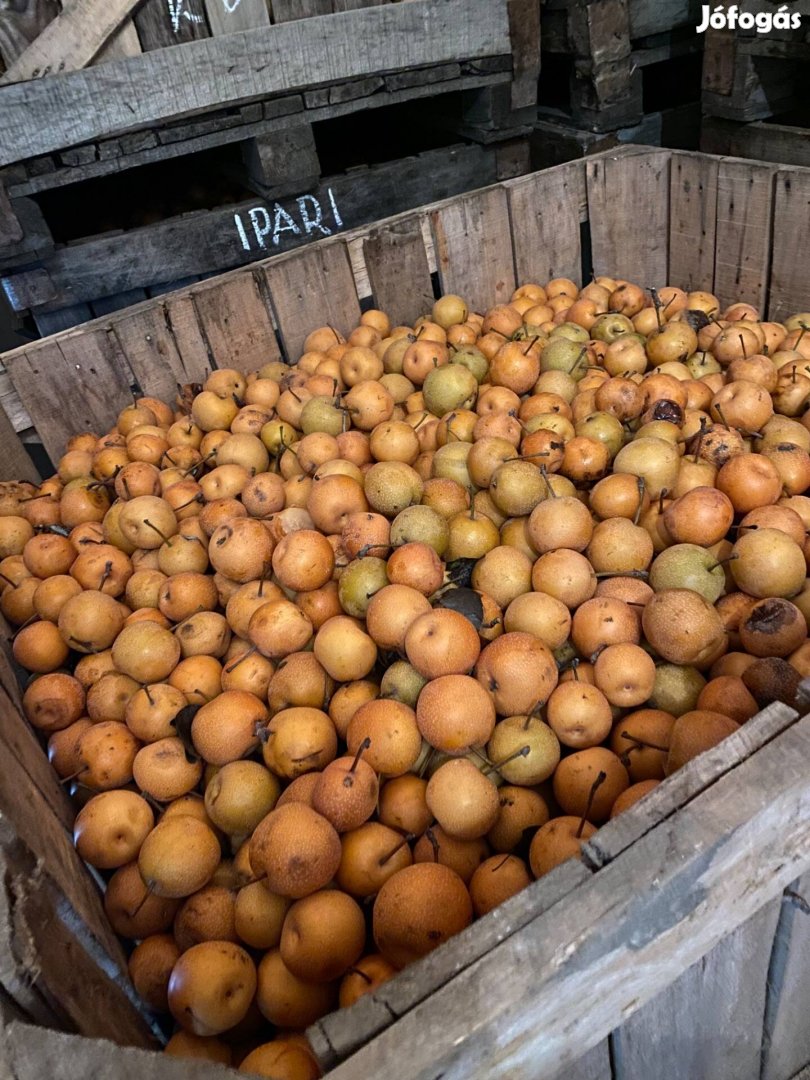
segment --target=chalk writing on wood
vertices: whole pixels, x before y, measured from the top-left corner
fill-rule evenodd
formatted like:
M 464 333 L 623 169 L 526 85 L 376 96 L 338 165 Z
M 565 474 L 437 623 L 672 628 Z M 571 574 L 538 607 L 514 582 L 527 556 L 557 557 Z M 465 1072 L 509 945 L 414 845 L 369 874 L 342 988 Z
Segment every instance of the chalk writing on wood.
M 325 200 L 328 205 L 324 207 L 319 199 L 310 194 L 300 196 L 295 201 L 296 209 L 287 210 L 277 201 L 272 206 L 258 205 L 240 213 L 234 213 L 234 224 L 244 251 L 267 250 L 281 247 L 286 236 L 329 236 L 343 227 L 343 221 L 332 189 L 328 187 Z
M 176 35 L 179 31 L 182 18 L 194 23 L 204 23 L 204 17 L 189 11 L 184 7 L 185 0 L 167 0 L 168 10 L 173 31 Z M 236 0 L 237 5 L 241 0 Z

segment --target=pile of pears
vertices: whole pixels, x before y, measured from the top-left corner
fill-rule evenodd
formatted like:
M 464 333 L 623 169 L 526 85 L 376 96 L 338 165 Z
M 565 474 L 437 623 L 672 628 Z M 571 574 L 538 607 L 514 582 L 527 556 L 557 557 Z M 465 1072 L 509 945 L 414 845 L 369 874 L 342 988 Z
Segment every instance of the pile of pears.
M 14 627 L 13 657 L 25 674 L 24 709 L 77 808 L 74 837 L 78 852 L 106 881 L 104 902 L 112 927 L 130 943 L 130 977 L 147 1008 L 164 1017 L 169 1054 L 233 1064 L 248 1073 L 297 1080 L 320 1075 L 304 1031 L 324 1014 L 351 1004 L 570 857 L 608 820 L 626 811 L 682 766 L 735 732 L 771 701 L 794 703 L 799 681 L 809 673 L 810 314 L 768 323 L 753 306 L 668 286 L 648 292 L 629 281 L 600 277 L 580 290 L 570 279 L 522 285 L 509 301 L 479 315 L 459 296 L 445 295 L 412 326 L 393 326 L 382 310 L 367 310 L 347 338 L 329 325 L 312 330 L 295 365 L 270 362 L 256 372 L 214 369 L 202 386 L 184 386 L 173 404 L 142 396 L 121 412 L 112 431 L 73 436 L 52 477 L 40 484 L 0 483 L 0 611 Z

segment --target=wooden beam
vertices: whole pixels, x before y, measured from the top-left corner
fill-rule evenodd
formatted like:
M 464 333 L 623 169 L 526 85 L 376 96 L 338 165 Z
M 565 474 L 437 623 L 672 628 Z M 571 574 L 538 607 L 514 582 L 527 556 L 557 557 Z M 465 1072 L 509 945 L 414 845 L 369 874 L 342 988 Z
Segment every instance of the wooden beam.
M 55 310 L 113 292 L 117 293 L 197 274 L 230 269 L 276 253 L 285 252 L 343 230 L 353 228 L 428 202 L 432 198 L 454 195 L 496 180 L 496 150 L 471 145 L 450 147 L 324 180 L 299 196 L 274 200 L 257 196 L 250 202 L 184 215 L 148 227 L 63 247 L 44 258 L 40 269 L 0 274 L 0 280 L 13 310 Z
M 253 29 L 270 25 L 270 13 L 267 0 L 204 0 L 205 9 L 211 31 L 215 36 Z
M 7 70 L 0 80 L 0 84 L 17 83 L 49 74 L 80 69 L 88 64 L 134 10 L 140 0 L 72 0 Z
M 337 82 L 376 73 L 508 53 L 510 46 L 505 5 L 487 0 L 445 0 L 440 6 L 428 0 L 414 0 L 332 15 L 327 19 L 308 19 L 192 42 L 180 52 L 163 50 L 65 75 L 59 79 L 0 88 L 0 165 L 60 148 L 216 107 L 223 107 L 312 85 L 313 71 L 322 82 Z
M 534 0 L 508 0 L 508 10 L 513 63 L 513 79 L 511 89 L 511 104 L 513 109 L 536 106 L 541 62 L 541 52 L 540 5 Z

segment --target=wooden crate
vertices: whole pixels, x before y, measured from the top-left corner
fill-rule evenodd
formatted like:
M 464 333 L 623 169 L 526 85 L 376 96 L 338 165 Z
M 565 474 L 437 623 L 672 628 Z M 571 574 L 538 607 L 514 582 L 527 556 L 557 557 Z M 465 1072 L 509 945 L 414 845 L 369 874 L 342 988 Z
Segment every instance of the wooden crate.
M 150 297 L 155 289 L 194 281 L 326 234 L 529 170 L 527 136 L 536 96 L 539 67 L 539 10 L 536 0 L 412 0 L 400 4 L 338 0 L 280 0 L 271 26 L 265 0 L 205 0 L 212 38 L 189 18 L 194 0 L 148 0 L 134 15 L 149 27 L 182 11 L 182 27 L 198 27 L 197 39 L 167 51 L 173 39 L 148 38 L 143 55 L 85 68 L 79 52 L 65 58 L 70 72 L 0 87 L 0 112 L 8 122 L 0 132 L 0 278 L 12 310 L 32 313 L 42 336 Z M 364 116 L 366 156 L 330 167 L 319 159 L 318 142 L 354 114 Z M 407 125 L 409 149 L 374 157 L 376 125 Z M 0 54 L 8 46 L 6 22 L 17 20 L 16 12 L 0 13 Z M 47 0 L 30 0 L 44 16 L 54 10 Z M 76 218 L 76 199 L 82 216 L 64 236 L 65 220 Z M 66 49 L 70 37 L 55 37 L 50 47 Z M 232 14 L 213 20 L 223 3 Z M 87 107 L 95 99 L 109 103 L 104 109 Z M 69 10 L 48 25 L 48 36 Z
M 708 153 L 744 157 L 752 159 L 805 166 L 810 166 L 810 131 L 807 127 L 789 123 L 766 121 L 739 122 L 704 116 L 701 128 L 701 149 Z
M 790 1080 L 810 1059 L 807 1005 L 810 994 L 810 719 L 774 704 L 718 747 L 692 762 L 588 841 L 582 858 L 563 865 L 349 1010 L 324 1018 L 310 1032 L 313 1044 L 336 1080 L 378 1075 L 433 1080 L 474 1076 L 580 1080 Z M 51 455 L 60 453 L 67 435 L 86 425 L 100 430 L 112 421 L 134 385 L 163 396 L 216 363 L 249 369 L 281 355 L 294 362 L 309 328 L 327 321 L 348 330 L 368 297 L 399 321 L 414 319 L 433 300 L 433 272 L 444 291 L 461 291 L 477 309 L 508 298 L 516 282 L 562 275 L 583 279 L 583 238 L 595 270 L 716 291 L 723 302 L 743 298 L 779 317 L 808 306 L 800 251 L 804 242 L 810 171 L 690 153 L 629 146 L 486 188 L 256 264 L 41 341 L 2 358 L 21 403 Z M 120 955 L 69 844 L 64 799 L 20 713 L 16 688 L 9 668 L 0 666 L 2 738 L 10 765 L 0 779 L 0 857 L 14 869 L 4 875 L 0 1011 L 6 1019 L 0 1059 L 15 1080 L 144 1077 L 169 1080 L 187 1075 L 188 1066 L 146 1052 L 153 1035 L 126 997 Z M 27 459 L 8 422 L 0 431 L 0 467 L 7 478 L 25 470 Z M 81 950 L 83 996 L 58 989 L 79 967 L 69 950 Z M 234 1074 L 212 1066 L 194 1074 L 214 1080 Z M 54 937 L 37 938 L 38 918 L 53 928 Z M 96 1007 L 109 994 L 116 1010 Z M 104 1038 L 130 1044 L 115 1051 Z
M 686 103 L 675 96 L 683 83 L 690 80 L 689 58 L 697 58 L 702 50 L 702 38 L 693 32 L 700 12 L 697 4 L 683 0 L 655 3 L 644 0 L 592 0 L 588 3 L 574 3 L 567 0 L 550 0 L 542 6 L 541 45 L 549 70 L 540 80 L 540 105 L 561 108 L 567 115 L 562 121 L 584 139 L 588 133 L 610 134 L 642 124 L 649 115 Z M 659 100 L 653 107 L 647 100 L 647 83 L 659 90 Z M 698 61 L 692 64 L 694 79 L 694 101 L 699 97 Z M 566 100 L 559 100 L 558 85 L 566 86 Z
M 803 40 L 807 30 L 800 29 L 779 35 L 748 36 L 729 30 L 708 30 L 705 35 L 702 100 L 703 110 L 709 116 L 740 122 L 763 120 L 805 103 L 806 97 L 804 91 L 810 60 L 810 41 Z M 810 24 L 810 5 L 802 0 L 790 8 L 802 12 L 805 25 Z

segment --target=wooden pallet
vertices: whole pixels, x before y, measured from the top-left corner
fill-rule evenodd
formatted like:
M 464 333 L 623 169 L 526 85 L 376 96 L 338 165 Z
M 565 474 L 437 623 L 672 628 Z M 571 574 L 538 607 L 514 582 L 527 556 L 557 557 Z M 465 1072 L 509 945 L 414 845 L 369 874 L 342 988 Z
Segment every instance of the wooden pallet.
M 681 0 L 653 4 L 644 0 L 593 0 L 589 3 L 570 3 L 565 0 L 550 0 L 542 6 L 542 51 L 549 57 L 569 59 L 568 79 L 570 104 L 567 110 L 571 127 L 604 134 L 641 124 L 646 113 L 654 111 L 645 106 L 642 74 L 645 67 L 701 53 L 703 41 L 694 31 L 700 8 L 696 3 Z M 659 70 L 655 81 L 666 83 L 669 77 L 667 71 Z
M 805 1022 L 810 983 L 810 778 L 810 721 L 778 705 L 765 710 L 717 748 L 698 758 L 593 837 L 580 860 L 565 864 L 351 1009 L 322 1019 L 309 1035 L 335 1080 L 386 1074 L 394 1080 L 531 1076 L 537 1080 L 696 1080 L 790 1080 L 810 1059 L 810 1030 Z M 367 297 L 398 321 L 411 321 L 432 302 L 434 272 L 443 290 L 461 292 L 476 309 L 509 297 L 516 282 L 564 275 L 583 280 L 583 237 L 595 268 L 644 280 L 713 289 L 723 302 L 745 298 L 777 318 L 808 306 L 806 279 L 799 253 L 806 243 L 810 171 L 685 152 L 628 146 L 458 197 L 261 262 L 63 333 L 1 357 L 22 403 L 49 453 L 59 454 L 68 435 L 86 425 L 100 431 L 110 424 L 136 383 L 149 393 L 171 396 L 175 382 L 197 379 L 214 363 L 248 369 L 280 356 L 295 361 L 309 328 L 327 321 L 347 331 Z M 145 1052 L 153 1034 L 133 1010 L 120 976 L 121 959 L 67 840 L 64 799 L 22 718 L 13 676 L 0 660 L 0 739 L 12 764 L 0 776 L 0 856 L 13 870 L 0 893 L 0 926 L 7 937 L 0 969 L 0 1061 L 15 1080 L 110 1078 L 180 1079 L 183 1065 Z M 0 476 L 16 476 L 24 454 L 10 424 L 0 425 Z M 198 1071 L 207 1080 L 225 1080 L 231 1073 L 212 1067 Z M 73 999 L 76 980 L 99 989 Z M 116 1052 L 103 1038 L 128 1042 L 134 1048 Z M 37 939 L 38 919 L 57 936 Z M 98 1000 L 114 1000 L 116 1012 L 95 1007 Z M 37 1033 L 31 1022 L 64 1029 Z
M 804 91 L 810 59 L 810 43 L 797 37 L 803 31 L 795 31 L 793 37 L 756 36 L 747 37 L 732 31 L 709 31 L 705 35 L 702 103 L 704 112 L 713 117 L 742 122 L 762 120 L 805 103 L 806 97 Z M 804 14 L 805 23 L 810 25 L 810 5 L 801 2 L 798 7 Z
M 708 153 L 731 155 L 766 161 L 805 166 L 810 166 L 810 129 L 791 124 L 760 121 L 742 123 L 704 116 L 701 128 L 701 149 Z

